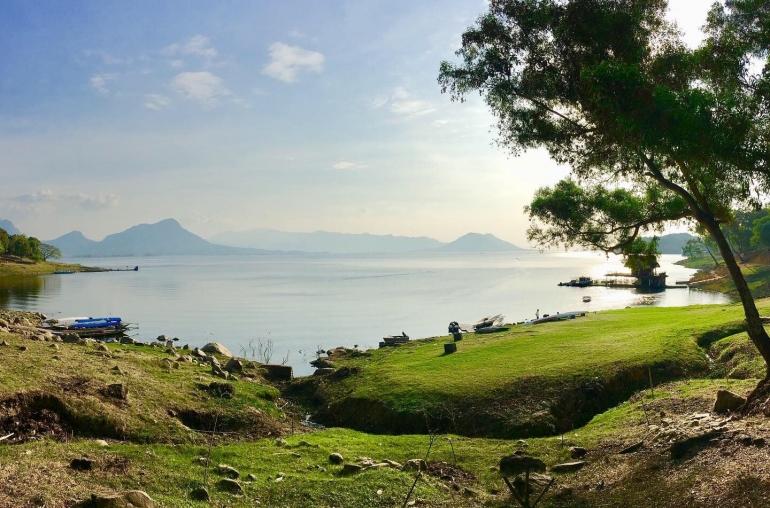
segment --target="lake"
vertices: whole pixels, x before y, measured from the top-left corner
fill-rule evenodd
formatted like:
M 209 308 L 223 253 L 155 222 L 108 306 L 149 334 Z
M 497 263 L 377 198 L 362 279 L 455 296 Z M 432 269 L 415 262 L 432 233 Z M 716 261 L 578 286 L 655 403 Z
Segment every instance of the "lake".
M 437 254 L 359 255 L 295 254 L 260 256 L 194 256 L 126 258 L 95 258 L 68 260 L 91 266 L 120 267 L 139 265 L 139 272 L 105 272 L 20 278 L 0 277 L 0 308 L 39 311 L 51 317 L 116 315 L 138 326 L 134 333 L 140 340 L 151 341 L 161 334 L 180 338 L 179 345 L 201 346 L 210 341 L 220 342 L 240 356 L 250 340 L 272 341 L 275 346 L 271 361 L 279 364 L 286 356 L 298 376 L 313 372 L 307 362 L 315 357 L 315 351 L 343 345 L 376 348 L 382 336 L 404 332 L 414 338 L 447 334 L 448 322 L 470 323 L 488 315 L 504 314 L 507 322 L 519 322 L 542 314 L 580 310 L 592 311 L 638 306 L 678 306 L 729 302 L 724 295 L 685 289 L 671 289 L 651 294 L 628 289 L 558 287 L 558 283 L 584 274 L 600 280 L 611 271 L 624 271 L 619 258 L 583 252 L 522 251 L 490 254 Z M 694 271 L 674 264 L 681 256 L 663 255 L 660 270 L 668 272 L 670 284 L 689 277 Z M 592 296 L 591 303 L 581 301 L 584 295 Z

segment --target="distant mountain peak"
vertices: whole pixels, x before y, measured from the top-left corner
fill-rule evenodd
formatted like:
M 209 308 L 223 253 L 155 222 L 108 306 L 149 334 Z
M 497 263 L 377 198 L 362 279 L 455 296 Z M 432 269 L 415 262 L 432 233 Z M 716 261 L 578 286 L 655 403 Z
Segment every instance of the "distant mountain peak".
M 520 247 L 500 239 L 490 233 L 475 233 L 471 232 L 464 235 L 452 242 L 435 250 L 445 252 L 501 252 L 522 250 Z
M 10 220 L 4 219 L 0 219 L 0 228 L 6 231 L 10 235 L 16 235 L 21 233 Z

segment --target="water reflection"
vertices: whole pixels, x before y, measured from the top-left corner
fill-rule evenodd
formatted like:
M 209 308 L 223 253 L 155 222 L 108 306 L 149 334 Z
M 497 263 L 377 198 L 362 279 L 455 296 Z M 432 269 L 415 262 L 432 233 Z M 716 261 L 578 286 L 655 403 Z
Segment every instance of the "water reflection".
M 52 276 L 12 276 L 0 277 L 0 308 L 24 308 L 30 304 L 34 304 L 41 293 L 48 294 L 59 294 L 61 291 L 61 277 L 50 275 Z

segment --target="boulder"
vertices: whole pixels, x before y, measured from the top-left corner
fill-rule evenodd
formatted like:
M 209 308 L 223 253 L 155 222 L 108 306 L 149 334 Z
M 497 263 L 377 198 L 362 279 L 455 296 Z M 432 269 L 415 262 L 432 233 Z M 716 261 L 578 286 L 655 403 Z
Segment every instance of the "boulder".
M 92 494 L 92 503 L 95 508 L 154 508 L 157 504 L 150 498 L 148 494 L 142 491 L 135 490 L 118 494 L 105 496 Z
M 310 362 L 309 362 L 311 366 L 313 366 L 317 368 L 335 368 L 335 364 L 329 360 L 324 358 L 319 358 Z
M 126 336 L 119 338 L 119 340 L 120 344 L 124 344 L 131 345 L 135 344 L 136 342 L 133 338 Z
M 334 373 L 336 369 L 332 368 L 318 368 L 313 372 L 313 376 L 320 376 Z
M 209 356 L 197 347 L 192 350 L 192 356 L 199 358 L 206 358 Z
M 722 413 L 735 410 L 741 406 L 746 402 L 746 399 L 734 393 L 727 390 L 720 389 L 717 393 L 717 395 L 714 407 L 714 412 L 718 413 Z
M 190 355 L 180 355 L 176 360 L 177 362 L 192 363 L 193 361 L 193 357 Z
M 222 478 L 218 483 L 219 489 L 235 494 L 242 494 L 244 493 L 242 485 L 236 480 L 228 478 Z
M 331 453 L 329 457 L 329 462 L 333 464 L 340 464 L 344 462 L 344 460 L 343 456 L 339 453 Z
M 10 325 L 11 324 L 7 321 L 1 318 L 0 319 L 0 325 L 1 327 L 8 328 Z
M 75 470 L 82 471 L 92 470 L 94 466 L 94 462 L 90 459 L 86 458 L 79 459 L 77 458 L 72 460 L 69 467 Z
M 574 446 L 569 448 L 571 458 L 576 459 L 581 459 L 586 456 L 587 452 L 586 448 Z
M 159 335 L 156 339 L 157 342 L 161 342 L 165 343 L 168 339 L 168 338 L 166 335 L 162 334 L 163 335 Z
M 243 370 L 243 363 L 239 359 L 235 358 L 230 358 L 230 359 L 223 369 L 229 372 L 234 372 L 241 373 Z
M 10 346 L 10 345 L 6 340 L 2 340 L 4 341 L 0 342 L 0 346 Z
M 61 337 L 64 343 L 77 344 L 84 344 L 85 340 L 80 338 L 77 334 L 71 333 L 64 333 Z
M 233 357 L 233 354 L 224 346 L 216 342 L 212 342 L 207 344 L 201 348 L 202 351 L 208 353 L 217 353 L 227 357 Z

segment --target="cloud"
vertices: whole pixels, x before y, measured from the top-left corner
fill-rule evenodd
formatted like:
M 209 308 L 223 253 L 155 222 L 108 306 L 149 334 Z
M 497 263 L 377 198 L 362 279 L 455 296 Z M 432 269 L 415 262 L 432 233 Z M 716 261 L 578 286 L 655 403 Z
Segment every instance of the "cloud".
M 230 95 L 230 91 L 223 85 L 222 79 L 210 72 L 185 72 L 176 75 L 172 81 L 171 86 L 175 91 L 187 99 L 194 100 L 208 106 L 213 106 L 216 102 L 216 96 Z
M 111 81 L 115 81 L 117 77 L 113 74 L 98 74 L 100 75 L 95 75 L 90 78 L 90 83 L 91 87 L 101 94 L 106 95 L 110 93 L 107 87 L 107 83 Z
M 366 168 L 368 166 L 363 164 L 347 161 L 342 160 L 330 166 L 334 169 L 339 170 L 353 170 Z
M 102 210 L 118 204 L 119 198 L 117 194 L 93 193 L 88 194 L 82 193 L 67 193 L 57 194 L 47 189 L 28 194 L 3 198 L 0 202 L 0 209 L 20 214 L 34 214 L 49 213 L 54 209 L 61 207 L 77 207 L 86 211 Z
M 134 59 L 130 57 L 124 58 L 117 57 L 105 51 L 101 50 L 90 50 L 84 50 L 83 54 L 87 57 L 95 57 L 101 59 L 102 63 L 109 65 L 129 65 L 133 63 Z
M 215 58 L 218 54 L 217 50 L 211 46 L 210 40 L 208 37 L 199 34 L 189 38 L 184 44 L 176 43 L 167 46 L 161 50 L 161 54 L 171 57 L 177 55 L 194 55 L 210 59 Z
M 182 60 L 177 60 L 179 59 L 175 60 L 172 60 L 169 64 L 171 68 L 177 69 L 183 67 L 184 64 Z
M 293 83 L 297 81 L 297 73 L 302 70 L 319 73 L 322 72 L 325 58 L 322 53 L 306 50 L 296 46 L 290 46 L 280 42 L 270 45 L 270 52 L 271 62 L 263 68 L 263 73 L 286 83 Z
M 396 87 L 390 96 L 378 96 L 371 100 L 370 106 L 375 109 L 379 109 L 388 104 L 390 104 L 389 110 L 394 114 L 409 118 L 424 115 L 437 110 L 430 102 L 416 98 L 403 87 Z
M 168 106 L 172 102 L 169 98 L 165 96 L 157 94 L 146 94 L 145 97 L 146 101 L 144 105 L 147 109 L 156 110 L 156 111 Z

